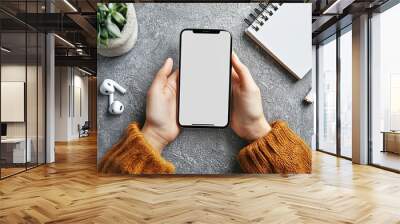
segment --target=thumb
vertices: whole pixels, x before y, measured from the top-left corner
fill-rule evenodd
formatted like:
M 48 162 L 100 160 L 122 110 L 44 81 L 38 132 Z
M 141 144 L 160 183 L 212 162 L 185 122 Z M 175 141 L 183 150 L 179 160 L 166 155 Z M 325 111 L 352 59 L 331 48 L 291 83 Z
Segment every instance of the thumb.
M 237 76 L 239 79 L 241 84 L 245 87 L 253 85 L 255 83 L 248 69 L 240 60 L 236 54 L 237 53 L 233 53 L 232 56 L 232 66 L 237 75 Z
M 178 68 L 177 70 L 176 70 L 168 77 L 168 81 L 167 83 L 170 88 L 175 92 L 177 91 L 177 84 L 179 72 Z
M 157 73 L 154 80 L 152 85 L 163 85 L 167 83 L 168 76 L 171 74 L 172 69 L 173 65 L 173 61 L 172 58 L 167 58 L 163 65 Z

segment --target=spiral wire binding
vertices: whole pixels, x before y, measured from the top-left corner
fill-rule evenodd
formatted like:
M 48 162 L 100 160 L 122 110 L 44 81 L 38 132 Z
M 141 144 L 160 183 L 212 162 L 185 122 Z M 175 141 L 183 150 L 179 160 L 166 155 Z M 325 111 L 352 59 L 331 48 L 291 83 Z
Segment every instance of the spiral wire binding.
M 278 10 L 280 6 L 284 3 L 269 3 L 269 1 L 265 1 L 259 3 L 258 7 L 254 9 L 254 13 L 249 13 L 249 18 L 245 18 L 244 21 L 251 27 L 256 31 L 260 30 L 261 25 L 262 27 L 267 20 L 268 22 L 269 17 L 273 16 L 274 12 Z

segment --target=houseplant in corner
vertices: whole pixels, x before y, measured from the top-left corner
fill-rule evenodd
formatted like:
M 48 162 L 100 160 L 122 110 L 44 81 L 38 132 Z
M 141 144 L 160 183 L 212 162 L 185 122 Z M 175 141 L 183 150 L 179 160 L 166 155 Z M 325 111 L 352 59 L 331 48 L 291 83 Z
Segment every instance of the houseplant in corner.
M 135 10 L 133 3 L 98 3 L 97 8 L 97 50 L 100 55 L 108 57 L 112 57 L 119 56 L 128 52 L 133 47 L 135 43 L 137 38 L 138 28 Z

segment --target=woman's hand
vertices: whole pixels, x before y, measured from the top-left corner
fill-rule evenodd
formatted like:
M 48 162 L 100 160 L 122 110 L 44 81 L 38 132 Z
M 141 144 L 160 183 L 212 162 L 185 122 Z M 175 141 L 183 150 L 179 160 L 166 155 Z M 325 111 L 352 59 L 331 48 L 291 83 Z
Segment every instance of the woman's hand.
M 155 149 L 161 152 L 163 148 L 177 137 L 180 130 L 177 124 L 176 118 L 177 114 L 176 100 L 177 98 L 177 84 L 178 70 L 176 70 L 172 73 L 173 62 L 171 58 L 168 58 L 156 75 L 155 79 L 154 79 L 150 88 L 147 93 L 146 116 L 146 120 L 142 129 L 145 138 L 153 147 Z
M 247 67 L 243 64 L 241 62 L 235 53 L 232 54 L 232 80 L 233 104 L 231 126 L 235 133 L 242 138 L 243 138 L 250 142 L 266 135 L 271 129 L 271 128 L 266 119 L 263 112 L 262 101 L 259 87 L 255 83 Z

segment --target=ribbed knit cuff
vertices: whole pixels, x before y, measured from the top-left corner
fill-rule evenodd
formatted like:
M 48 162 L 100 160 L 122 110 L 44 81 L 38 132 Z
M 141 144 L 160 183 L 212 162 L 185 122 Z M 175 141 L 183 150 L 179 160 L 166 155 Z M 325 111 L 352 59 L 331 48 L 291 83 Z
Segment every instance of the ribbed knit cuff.
M 106 154 L 99 165 L 99 171 L 106 173 L 117 173 L 140 174 L 159 174 L 174 173 L 175 169 L 174 165 L 163 158 L 159 152 L 153 149 L 151 145 L 146 141 L 137 123 L 132 123 L 127 128 L 124 135 Z
M 299 136 L 298 136 L 288 127 L 286 122 L 282 121 L 277 121 L 271 124 L 271 131 L 265 136 L 253 142 L 242 149 L 238 156 L 238 160 L 244 172 L 253 173 L 311 173 L 311 153 L 309 148 Z

